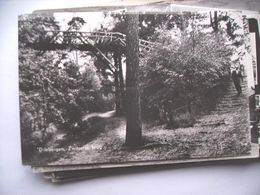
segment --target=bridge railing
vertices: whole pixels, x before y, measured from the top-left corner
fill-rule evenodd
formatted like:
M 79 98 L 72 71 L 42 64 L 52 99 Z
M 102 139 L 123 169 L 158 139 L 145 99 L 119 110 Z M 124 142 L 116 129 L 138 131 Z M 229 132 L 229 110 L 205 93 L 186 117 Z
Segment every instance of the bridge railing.
M 82 38 L 99 39 L 104 38 L 110 38 L 111 40 L 111 41 L 116 39 L 120 39 L 125 40 L 125 35 L 121 33 L 115 32 L 89 32 L 71 31 L 45 31 L 48 36 L 54 36 L 55 39 L 53 40 L 62 40 L 67 38 L 74 39 L 81 37 Z
M 100 31 L 92 32 L 70 31 L 45 31 L 48 36 L 51 37 L 52 35 L 52 38 L 50 42 L 65 43 L 75 43 L 73 44 L 79 43 L 77 44 L 82 43 L 82 38 L 84 38 L 84 40 L 88 42 L 90 40 L 94 42 L 95 42 L 106 39 L 110 40 L 111 42 L 114 41 L 118 40 L 125 45 L 126 43 L 126 35 L 118 32 L 98 32 Z M 146 50 L 150 50 L 161 45 L 162 44 L 141 39 L 139 39 L 139 46 Z

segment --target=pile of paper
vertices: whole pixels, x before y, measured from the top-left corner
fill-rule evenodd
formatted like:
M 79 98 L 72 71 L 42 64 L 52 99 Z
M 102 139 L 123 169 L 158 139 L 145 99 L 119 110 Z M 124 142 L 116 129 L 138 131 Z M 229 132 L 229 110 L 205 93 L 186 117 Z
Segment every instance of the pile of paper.
M 60 182 L 140 171 L 148 171 L 167 168 L 182 163 L 201 163 L 211 161 L 259 159 L 258 129 L 260 101 L 259 92 L 259 32 L 258 27 L 260 14 L 252 11 L 179 6 L 167 3 L 137 6 L 95 7 L 59 10 L 44 10 L 36 11 L 32 14 L 24 14 L 19 17 L 19 82 L 22 158 L 23 164 L 31 166 L 35 173 L 43 173 L 44 177 L 54 182 Z

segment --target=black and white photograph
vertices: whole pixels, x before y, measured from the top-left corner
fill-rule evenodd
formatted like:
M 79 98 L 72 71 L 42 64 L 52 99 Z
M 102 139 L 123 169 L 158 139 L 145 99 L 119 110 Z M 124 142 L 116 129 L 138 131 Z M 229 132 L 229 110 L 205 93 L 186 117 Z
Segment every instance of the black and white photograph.
M 30 14 L 20 15 L 18 20 L 19 52 L 19 85 L 22 156 L 23 164 L 37 166 L 62 165 L 123 165 L 129 163 L 133 165 L 143 163 L 147 164 L 257 158 L 259 157 L 259 146 L 252 132 L 252 110 L 250 110 L 250 100 L 254 95 L 254 76 L 252 55 L 247 47 L 250 42 L 247 20 L 240 12 L 209 10 L 210 11 L 132 13 L 128 12 L 61 12 L 46 14 Z

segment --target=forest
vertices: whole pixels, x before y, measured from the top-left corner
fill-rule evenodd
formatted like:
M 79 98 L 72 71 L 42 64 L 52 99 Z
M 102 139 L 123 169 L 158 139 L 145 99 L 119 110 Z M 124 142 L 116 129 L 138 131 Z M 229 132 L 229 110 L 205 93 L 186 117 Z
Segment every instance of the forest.
M 187 12 L 166 14 L 160 13 L 138 14 L 116 13 L 102 13 L 100 21 L 90 28 L 94 23 L 91 18 L 69 15 L 62 24 L 55 15 L 23 15 L 19 17 L 19 74 L 20 108 L 23 162 L 35 164 L 40 163 L 67 164 L 176 159 L 207 158 L 246 155 L 250 152 L 249 118 L 246 76 L 246 69 L 243 62 L 246 51 L 246 41 L 245 24 L 241 16 L 217 11 L 209 12 Z M 239 68 L 242 75 L 242 95 L 236 94 L 231 77 L 231 71 Z M 92 148 L 88 151 L 72 149 L 74 147 Z M 60 148 L 69 148 L 72 150 L 57 151 Z

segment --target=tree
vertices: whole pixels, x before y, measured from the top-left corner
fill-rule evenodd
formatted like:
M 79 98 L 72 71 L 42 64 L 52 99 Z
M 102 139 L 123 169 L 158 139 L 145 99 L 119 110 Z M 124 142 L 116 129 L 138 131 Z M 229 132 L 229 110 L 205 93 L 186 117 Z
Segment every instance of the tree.
M 138 23 L 139 29 L 139 37 L 142 39 L 149 40 L 154 39 L 157 34 L 155 33 L 157 28 L 159 28 L 163 26 L 166 26 L 168 30 L 173 28 L 176 24 L 179 28 L 182 28 L 184 21 L 191 14 L 184 13 L 183 15 L 178 13 L 176 14 L 160 14 L 150 13 L 146 13 L 144 14 L 139 14 L 139 25 Z M 119 32 L 125 34 L 127 33 L 126 22 L 126 15 L 121 13 L 116 13 L 111 16 L 114 18 L 114 27 L 110 30 L 114 32 Z
M 139 83 L 138 75 L 139 71 L 139 52 L 138 29 L 138 23 L 139 19 L 138 15 L 134 14 L 127 14 L 126 17 L 127 32 L 126 35 L 126 48 L 127 46 L 126 53 L 126 142 L 126 146 L 139 146 L 142 142 L 142 135 L 141 114 L 140 106 Z
M 67 31 L 75 31 L 77 33 L 82 27 L 85 23 L 86 23 L 84 19 L 80 17 L 73 17 L 68 23 L 69 27 Z M 76 64 L 78 64 L 78 54 L 77 50 L 75 50 L 75 54 Z M 77 36 L 77 34 L 74 35 Z
M 50 35 L 44 31 L 55 31 L 60 29 L 60 28 L 54 17 L 50 16 L 46 16 L 42 17 L 41 15 L 33 14 L 30 15 L 25 15 L 19 16 L 18 24 L 19 26 L 18 30 L 19 40 L 19 47 L 24 47 L 26 44 L 27 46 L 34 43 L 39 44 L 40 44 L 44 41 L 50 41 L 52 38 L 52 36 L 48 36 Z
M 68 23 L 69 26 L 68 31 L 73 30 L 77 31 L 80 30 L 81 27 L 86 23 L 84 19 L 80 17 L 73 17 Z
M 175 25 L 180 28 L 184 28 L 185 19 L 190 17 L 190 14 L 183 14 L 183 16 L 179 14 L 144 14 L 139 14 L 139 20 L 138 27 L 139 25 L 139 30 L 138 34 L 141 39 L 150 40 L 155 40 L 159 34 L 155 32 L 160 28 L 164 26 L 168 29 L 172 29 Z M 116 51 L 114 57 L 115 66 L 120 70 L 114 73 L 115 86 L 116 106 L 116 113 L 120 115 L 124 112 L 125 98 L 125 93 L 124 80 L 122 70 L 121 58 L 122 54 Z M 113 27 L 110 31 L 124 33 L 122 34 L 127 34 L 126 21 L 126 15 L 121 13 L 117 13 L 112 15 L 114 20 Z M 101 27 L 103 30 L 102 26 Z
M 52 51 L 39 51 L 31 49 L 31 45 L 41 45 L 49 41 L 52 37 L 46 34 L 46 30 L 59 30 L 59 26 L 53 17 L 31 16 L 23 16 L 19 18 L 19 83 L 21 111 L 21 125 L 23 136 L 23 152 L 28 154 L 28 151 L 32 152 L 36 152 L 36 147 L 45 146 L 51 138 L 54 132 L 52 129 L 58 129 L 67 130 L 67 133 L 73 133 L 72 129 L 79 130 L 83 129 L 82 116 L 87 112 L 103 111 L 107 104 L 108 100 L 103 98 L 102 85 L 103 78 L 89 61 L 85 65 L 85 70 L 80 70 L 78 64 L 69 59 L 68 51 L 62 51 L 58 50 Z
M 161 109 L 164 114 L 161 122 L 165 123 L 166 121 L 168 127 L 174 128 L 176 125 L 172 119 L 173 115 L 172 110 L 182 106 L 187 105 L 191 112 L 190 106 L 192 102 L 200 98 L 208 89 L 216 84 L 222 78 L 229 74 L 230 63 L 231 59 L 230 58 L 232 53 L 230 48 L 225 43 L 225 38 L 219 34 L 203 32 L 195 27 L 192 31 L 184 32 L 180 37 L 180 39 L 173 40 L 171 36 L 172 31 L 165 29 L 160 30 L 157 42 L 164 43 L 163 46 L 154 50 L 144 58 L 141 62 L 141 86 L 142 110 L 151 113 L 159 114 Z M 188 34 L 192 33 L 192 36 L 185 35 Z M 153 116 L 156 118 L 159 116 Z

